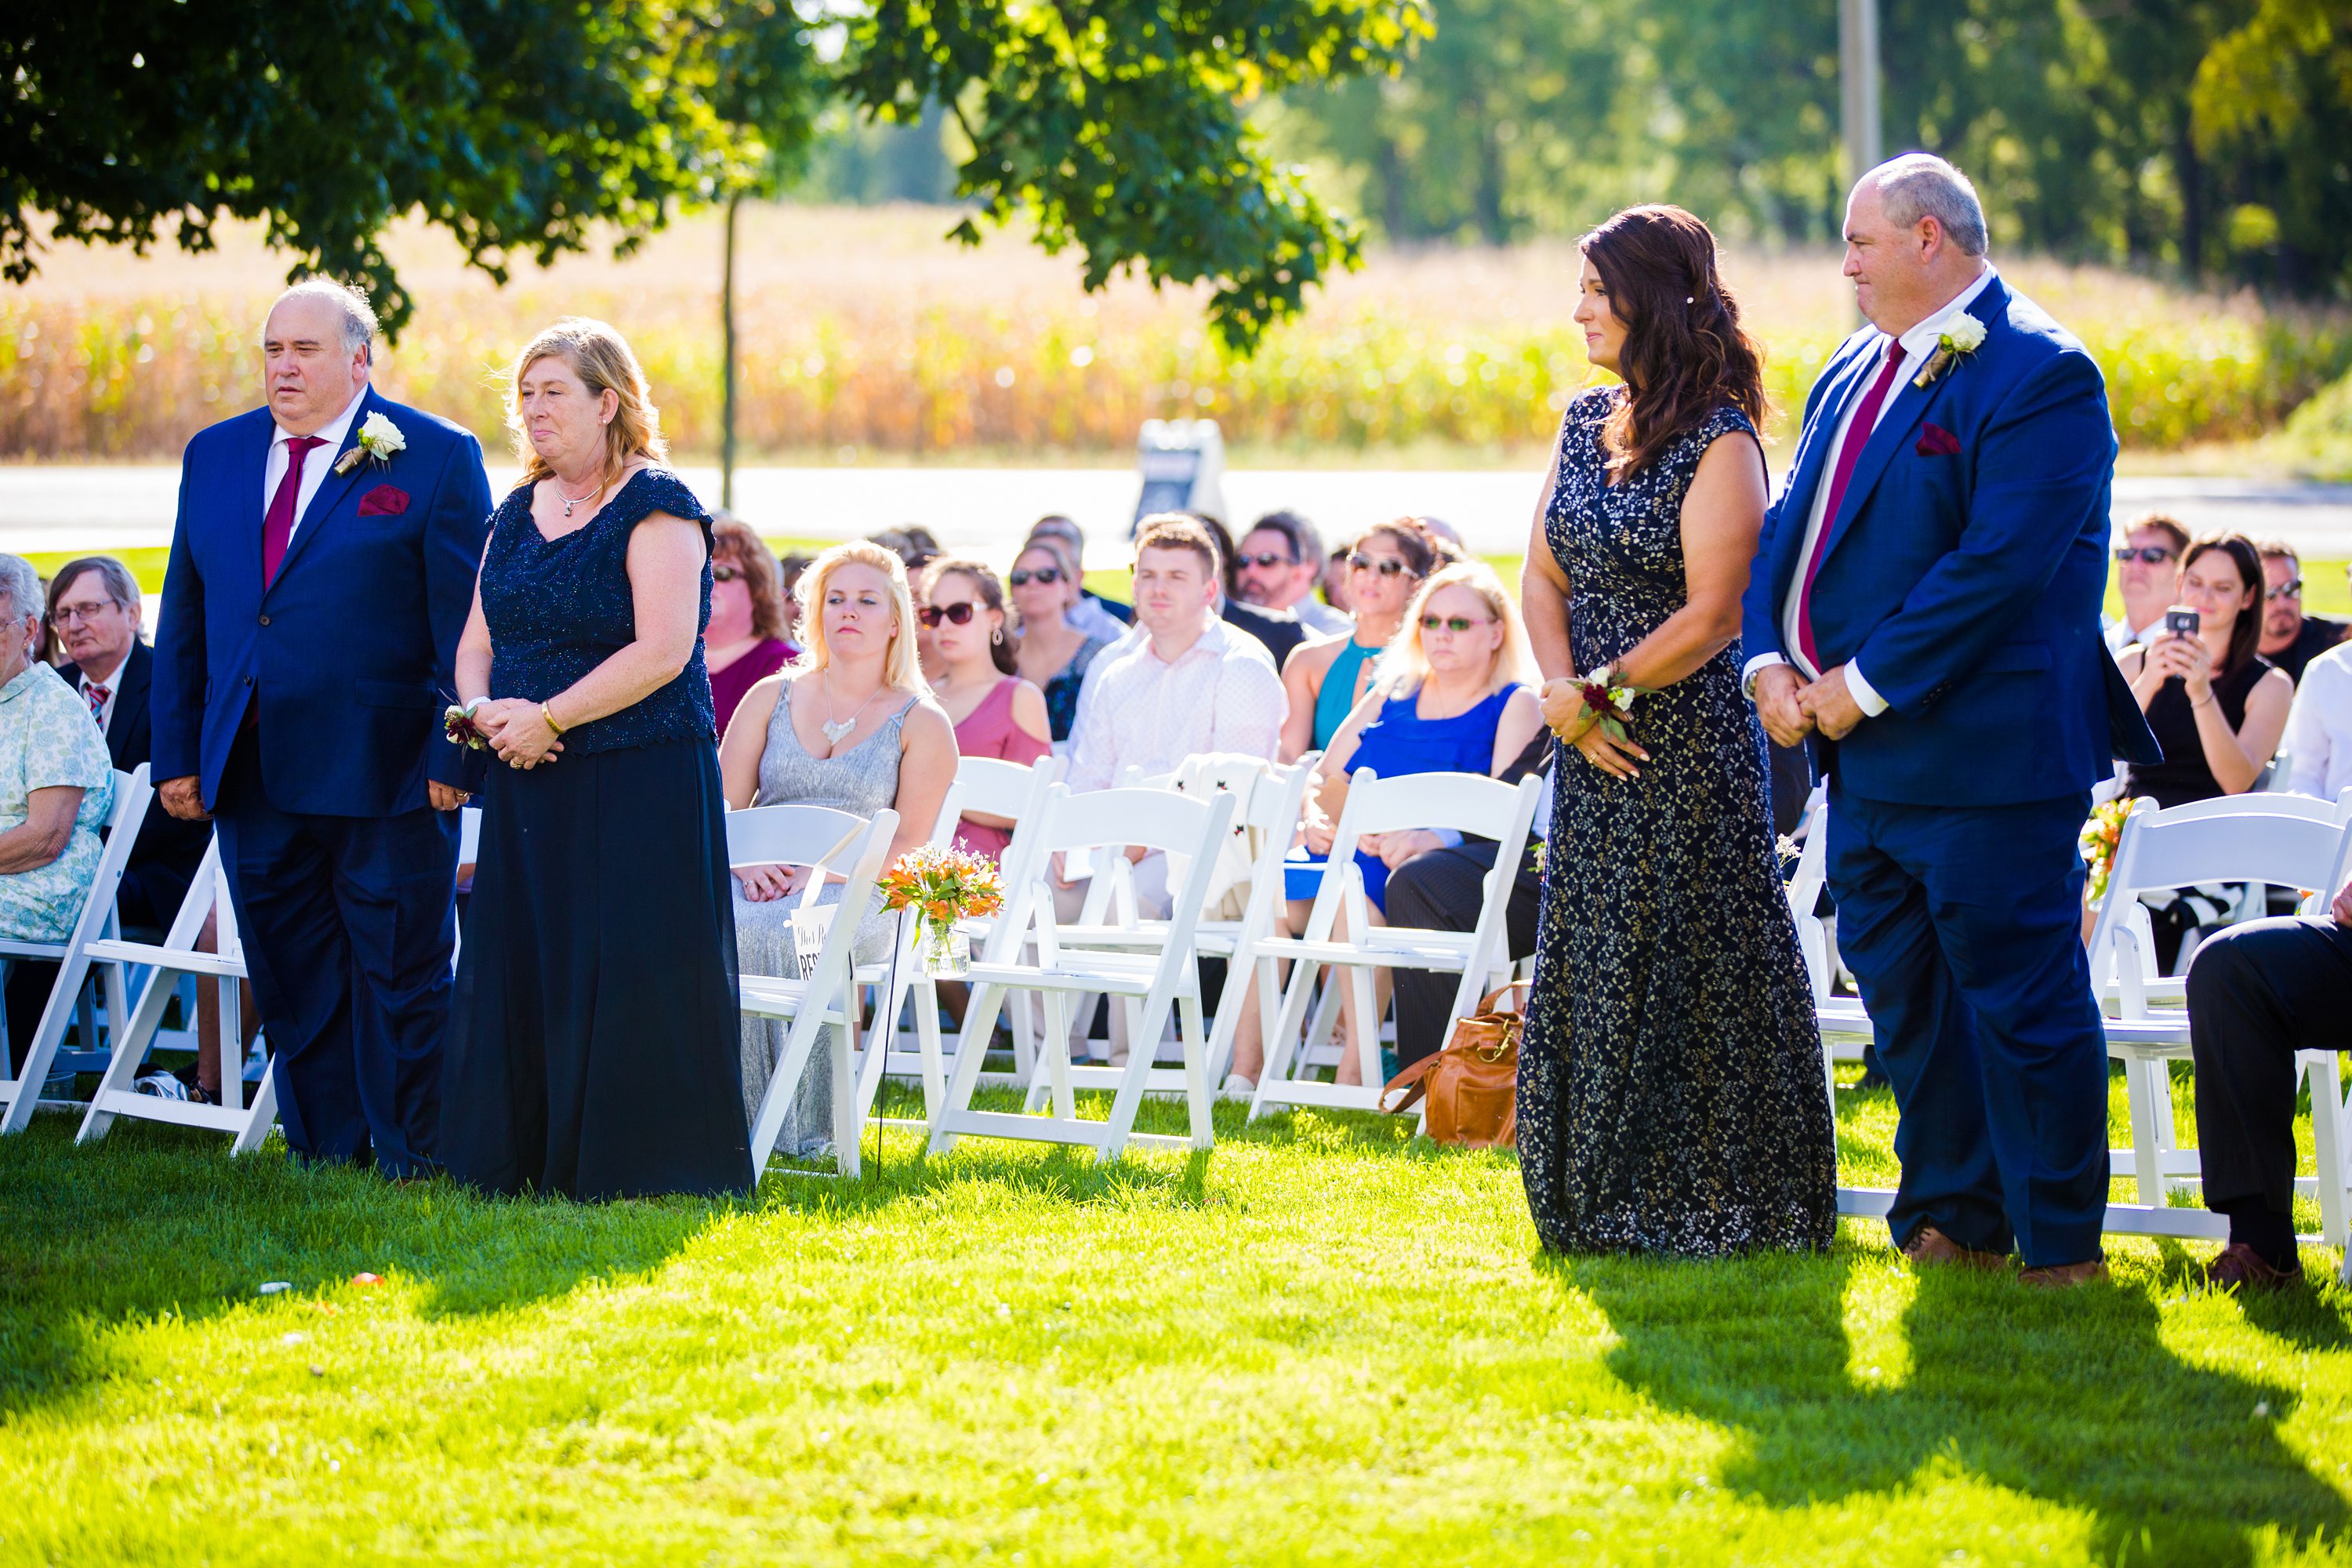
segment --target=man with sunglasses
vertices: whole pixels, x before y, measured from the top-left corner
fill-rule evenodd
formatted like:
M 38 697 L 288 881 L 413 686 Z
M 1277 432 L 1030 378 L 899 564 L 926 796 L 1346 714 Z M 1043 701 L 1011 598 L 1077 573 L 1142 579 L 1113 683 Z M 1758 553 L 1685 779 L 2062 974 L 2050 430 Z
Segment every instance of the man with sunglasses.
M 2177 520 L 2160 513 L 2150 513 L 2135 521 L 2113 553 L 2125 614 L 2104 628 L 2107 649 L 2117 657 L 2147 637 L 2161 625 L 2164 611 L 2173 603 L 2176 595 L 2179 563 L 2189 543 L 2189 532 Z
M 2294 546 L 2273 540 L 2258 545 L 2266 578 L 2259 649 L 2260 656 L 2284 672 L 2299 686 L 2312 659 L 2344 641 L 2351 626 L 2329 617 L 2305 615 L 2303 607 L 2304 578 Z
M 1236 555 L 1235 596 L 1245 604 L 1264 610 L 1291 611 L 1308 630 L 1319 636 L 1339 635 L 1352 628 L 1351 617 L 1315 598 L 1314 590 L 1323 564 L 1320 537 L 1308 519 L 1290 510 L 1278 510 L 1261 517 L 1242 540 Z

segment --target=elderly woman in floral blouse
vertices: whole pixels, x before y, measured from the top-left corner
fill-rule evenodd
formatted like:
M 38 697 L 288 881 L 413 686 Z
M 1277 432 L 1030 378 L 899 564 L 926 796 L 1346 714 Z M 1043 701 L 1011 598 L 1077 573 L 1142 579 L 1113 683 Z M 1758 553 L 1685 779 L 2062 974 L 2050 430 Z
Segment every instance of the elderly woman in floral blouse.
M 49 667 L 32 658 L 45 606 L 37 573 L 16 555 L 0 553 L 0 938 L 58 942 L 69 937 L 101 858 L 98 829 L 110 811 L 112 773 L 104 739 L 86 702 Z

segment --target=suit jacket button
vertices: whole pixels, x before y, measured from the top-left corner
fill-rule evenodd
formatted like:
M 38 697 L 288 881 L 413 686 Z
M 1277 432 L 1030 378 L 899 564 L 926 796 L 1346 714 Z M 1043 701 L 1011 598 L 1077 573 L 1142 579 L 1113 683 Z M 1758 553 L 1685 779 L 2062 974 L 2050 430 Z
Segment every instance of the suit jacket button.
M 271 624 L 270 617 L 265 614 L 258 616 L 258 624 L 262 626 L 267 627 Z

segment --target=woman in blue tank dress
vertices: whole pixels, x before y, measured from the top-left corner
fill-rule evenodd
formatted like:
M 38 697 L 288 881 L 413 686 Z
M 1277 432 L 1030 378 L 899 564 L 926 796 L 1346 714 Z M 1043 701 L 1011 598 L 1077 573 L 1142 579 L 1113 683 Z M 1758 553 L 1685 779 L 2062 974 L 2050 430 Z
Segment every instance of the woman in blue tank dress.
M 1520 1167 L 1537 1233 L 1549 1249 L 1692 1257 L 1827 1247 L 1835 1229 L 1835 1139 L 1811 1001 L 1773 849 L 1764 735 L 1741 685 L 1740 607 L 1767 503 L 1766 473 L 1755 429 L 1765 415 L 1759 360 L 1717 275 L 1713 235 L 1686 211 L 1654 205 L 1622 212 L 1585 239 L 1577 313 L 1591 361 L 1626 384 L 1586 391 L 1569 405 L 1521 584 L 1528 629 L 1544 675 L 1543 716 L 1562 741 L 1546 858 L 1537 960 L 1517 1094 Z M 1583 703 L 1585 680 L 1639 689 L 1621 742 Z
M 1310 784 L 1305 814 L 1306 849 L 1316 858 L 1328 855 L 1352 773 L 1368 768 L 1380 779 L 1444 771 L 1497 776 L 1516 760 L 1542 726 L 1536 693 L 1524 681 L 1529 671 L 1527 647 L 1514 601 L 1491 569 L 1479 562 L 1444 566 L 1426 579 L 1377 668 L 1370 688 L 1334 734 Z M 1375 923 L 1381 922 L 1390 870 L 1449 842 L 1428 830 L 1407 830 L 1360 838 L 1356 859 Z M 1314 858 L 1289 869 L 1287 892 L 1295 899 L 1314 897 L 1323 862 Z M 1338 1082 L 1359 1082 L 1356 1052 L 1343 1053 Z M 1358 1026 L 1349 1003 L 1343 1020 L 1351 1038 Z M 1376 994 L 1386 996 L 1386 974 L 1380 973 Z
M 485 1190 L 604 1199 L 670 1194 L 743 1194 L 753 1185 L 738 1062 L 736 950 L 712 703 L 700 638 L 710 611 L 710 521 L 688 489 L 658 462 L 666 455 L 642 373 L 620 334 L 601 322 L 569 319 L 542 332 L 519 357 L 511 409 L 526 477 L 496 512 L 457 668 L 460 700 L 504 766 L 492 766 L 445 1066 L 441 1150 L 451 1175 Z

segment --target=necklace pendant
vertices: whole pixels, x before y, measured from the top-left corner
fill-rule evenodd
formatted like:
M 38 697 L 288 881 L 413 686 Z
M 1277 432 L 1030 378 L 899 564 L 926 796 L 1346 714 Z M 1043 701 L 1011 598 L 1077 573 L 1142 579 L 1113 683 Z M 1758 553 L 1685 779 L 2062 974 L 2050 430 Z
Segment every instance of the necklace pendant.
M 838 745 L 841 741 L 856 728 L 857 718 L 854 716 L 850 721 L 830 721 L 821 723 L 821 729 L 830 747 Z
M 563 513 L 566 518 L 571 517 L 573 513 L 575 502 L 568 498 L 563 500 Z

